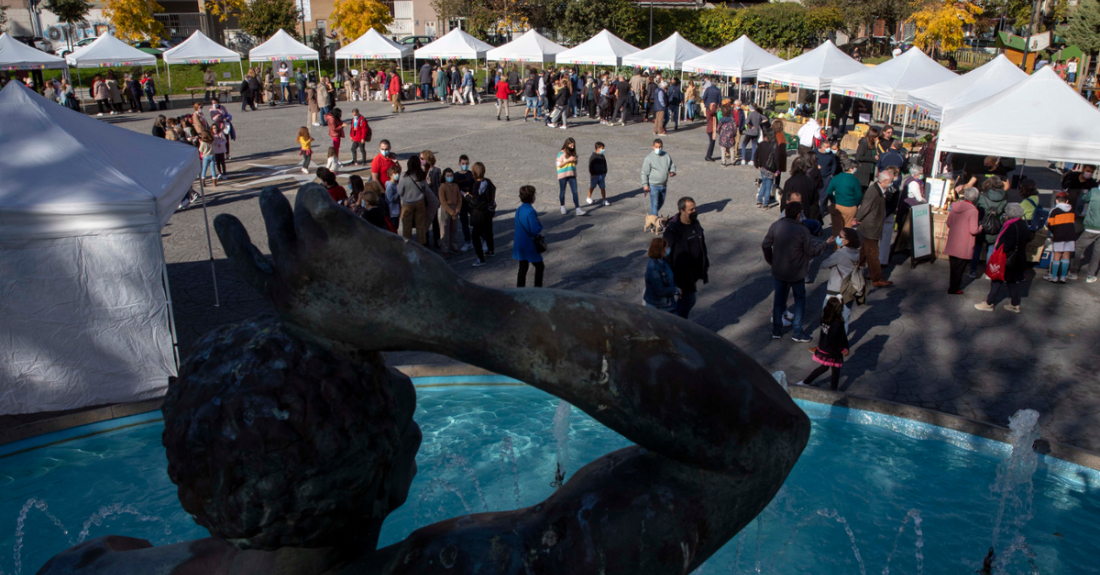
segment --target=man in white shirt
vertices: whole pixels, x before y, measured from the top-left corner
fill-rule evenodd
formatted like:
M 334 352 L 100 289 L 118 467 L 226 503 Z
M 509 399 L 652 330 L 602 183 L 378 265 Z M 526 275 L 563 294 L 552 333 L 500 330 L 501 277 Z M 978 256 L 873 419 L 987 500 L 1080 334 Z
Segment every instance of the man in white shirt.
M 291 72 L 286 62 L 282 62 L 278 71 L 278 75 L 280 83 L 281 103 L 287 103 L 289 95 L 289 83 Z
M 892 53 L 892 57 L 896 58 L 902 54 L 903 52 L 900 46 L 896 46 L 893 50 Z
M 821 126 L 815 119 L 811 119 L 799 129 L 797 133 L 799 140 L 799 146 L 798 150 L 800 155 L 807 154 L 815 149 L 814 142 L 815 138 L 819 137 L 821 132 Z

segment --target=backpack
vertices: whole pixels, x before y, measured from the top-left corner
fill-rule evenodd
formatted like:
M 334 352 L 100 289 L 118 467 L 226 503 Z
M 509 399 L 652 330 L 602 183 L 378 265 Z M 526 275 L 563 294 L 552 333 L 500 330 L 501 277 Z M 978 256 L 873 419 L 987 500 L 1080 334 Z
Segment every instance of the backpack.
M 1030 232 L 1035 232 L 1044 227 L 1049 215 L 1049 211 L 1038 204 L 1038 201 L 1035 200 L 1036 196 L 1032 196 L 1022 201 L 1031 203 L 1034 208 L 1032 219 L 1028 223 L 1028 228 Z
M 849 275 L 844 278 L 841 285 L 840 292 L 842 303 L 846 305 L 854 300 L 857 305 L 863 305 L 866 303 L 867 289 L 866 281 L 862 274 L 859 266 L 855 266 Z
M 981 225 L 983 229 L 983 233 L 988 234 L 998 233 L 1003 228 L 1004 222 L 1004 216 L 993 209 L 987 209 L 984 217 L 982 220 Z
M 778 169 L 777 151 L 779 146 L 778 142 L 768 142 L 770 145 L 770 151 L 764 163 L 763 169 L 774 174 Z

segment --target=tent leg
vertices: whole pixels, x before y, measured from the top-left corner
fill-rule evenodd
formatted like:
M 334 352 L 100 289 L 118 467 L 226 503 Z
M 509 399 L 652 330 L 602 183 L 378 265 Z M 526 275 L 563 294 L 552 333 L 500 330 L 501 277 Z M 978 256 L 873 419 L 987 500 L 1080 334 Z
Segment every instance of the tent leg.
M 171 92 L 171 82 L 170 69 L 170 65 L 167 61 L 166 64 L 166 71 L 167 81 L 169 92 L 170 94 Z
M 830 116 L 832 99 L 833 95 L 832 91 L 830 89 L 829 94 L 828 106 L 826 112 L 826 128 L 829 128 L 831 123 Z
M 910 108 L 906 107 L 903 123 L 903 127 L 901 139 L 903 143 L 904 142 L 907 130 L 907 126 L 909 118 Z
M 815 91 L 815 99 L 814 116 L 813 118 L 816 122 L 819 110 L 820 91 L 819 89 Z
M 166 262 L 166 257 L 164 253 L 163 242 L 160 238 L 157 239 L 162 258 L 162 279 L 167 302 L 169 325 L 173 348 L 173 356 L 177 373 L 180 366 L 180 361 L 178 345 L 178 338 L 176 326 L 174 319 L 174 310 Z
M 78 79 L 78 87 L 80 92 L 83 92 L 81 76 L 79 71 L 79 67 L 77 67 Z M 83 111 L 83 97 L 81 96 L 82 109 Z
M 217 285 L 215 265 L 215 261 L 212 252 L 212 245 L 209 221 L 205 199 L 205 195 L 203 183 L 204 174 L 200 173 L 199 183 L 200 191 L 200 196 L 202 204 L 204 220 L 208 245 L 208 251 L 210 259 L 215 299 L 215 307 L 220 307 L 220 300 Z

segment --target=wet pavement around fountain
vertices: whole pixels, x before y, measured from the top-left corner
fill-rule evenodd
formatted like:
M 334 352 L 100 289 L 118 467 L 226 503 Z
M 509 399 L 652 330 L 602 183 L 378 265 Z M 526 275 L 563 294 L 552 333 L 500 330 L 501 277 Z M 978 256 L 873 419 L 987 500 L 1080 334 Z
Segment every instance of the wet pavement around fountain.
M 1100 410 L 1100 386 L 1094 365 L 1100 338 L 1100 286 L 1082 281 L 1060 286 L 1033 279 L 1023 285 L 1023 314 L 982 313 L 972 307 L 989 291 L 986 279 L 965 280 L 963 296 L 946 296 L 947 261 L 911 267 L 898 256 L 886 274 L 896 287 L 872 291 L 865 306 L 855 309 L 851 326 L 852 350 L 841 376 L 841 391 L 933 409 L 1003 426 L 1017 409 L 1037 409 L 1046 438 L 1100 452 L 1100 431 L 1094 423 Z M 512 122 L 496 121 L 493 105 L 463 106 L 411 103 L 403 115 L 392 115 L 384 102 L 341 102 L 346 118 L 355 106 L 370 120 L 374 139 L 367 150 L 376 154 L 378 140 L 389 138 L 401 161 L 427 148 L 435 153 L 441 168 L 456 167 L 459 154 L 484 163 L 498 190 L 498 211 L 494 226 L 497 256 L 485 267 L 473 268 L 473 250 L 448 261 L 463 278 L 489 287 L 508 288 L 515 286 L 517 263 L 510 258 L 518 186 L 532 183 L 539 192 L 536 204 L 550 248 L 546 255 L 545 287 L 581 291 L 642 304 L 647 247 L 653 235 L 642 230 L 649 203 L 640 187 L 640 166 L 652 143 L 652 124 L 638 123 L 610 128 L 581 117 L 564 132 L 522 120 L 522 107 L 512 106 Z M 759 245 L 779 211 L 755 209 L 755 169 L 704 162 L 706 139 L 703 123 L 683 124 L 663 139 L 678 168 L 662 213 L 672 215 L 679 196 L 695 197 L 711 255 L 710 283 L 702 286 L 691 319 L 738 344 L 770 370 L 783 370 L 796 382 L 815 367 L 805 344 L 771 339 L 772 278 Z M 240 218 L 261 251 L 269 252 L 257 198 L 263 185 L 278 185 L 292 200 L 298 184 L 309 179 L 295 168 L 300 161 L 294 139 L 297 127 L 308 124 L 303 106 L 278 107 L 243 113 L 236 102 L 230 105 L 238 136 L 231 149 L 230 180 L 207 191 L 209 217 L 226 212 Z M 233 271 L 216 239 L 212 237 L 220 308 L 215 305 L 202 208 L 194 206 L 174 215 L 163 231 L 177 329 L 183 354 L 206 331 L 271 309 Z M 554 160 L 566 136 L 577 140 L 580 201 L 588 216 L 569 215 L 559 214 Z M 609 206 L 586 205 L 587 161 L 596 140 L 607 144 Z M 807 289 L 807 326 L 821 307 L 828 273 L 818 271 L 819 258 L 812 266 Z M 423 353 L 388 353 L 390 365 L 454 363 L 449 358 Z M 1025 169 L 1042 187 L 1045 203 L 1061 177 L 1034 161 Z M 147 114 L 111 119 L 114 124 L 148 134 L 153 116 Z M 313 127 L 315 158 L 323 158 L 330 143 L 326 127 Z M 344 140 L 340 159 L 350 162 L 350 141 Z

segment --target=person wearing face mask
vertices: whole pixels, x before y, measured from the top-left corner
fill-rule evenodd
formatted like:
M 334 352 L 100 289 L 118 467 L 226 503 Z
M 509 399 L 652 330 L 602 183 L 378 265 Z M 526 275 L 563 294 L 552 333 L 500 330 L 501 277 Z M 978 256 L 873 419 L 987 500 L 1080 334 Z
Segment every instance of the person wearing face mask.
M 827 305 L 830 298 L 841 298 L 841 291 L 844 279 L 849 277 L 858 264 L 860 240 L 857 232 L 851 228 L 844 228 L 835 239 L 836 251 L 822 262 L 820 266 L 820 270 L 829 270 L 829 276 L 826 296 L 824 304 Z M 854 300 L 843 305 L 843 312 L 844 329 L 847 334 Z
M 680 293 L 680 289 L 676 286 L 672 269 L 665 260 L 670 254 L 667 240 L 659 237 L 651 240 L 647 253 L 649 260 L 645 274 L 645 284 L 644 301 L 646 306 L 654 308 L 674 314 L 677 307 L 676 296 Z
M 665 229 L 664 238 L 668 243 L 667 262 L 673 271 L 675 283 L 682 293 L 673 313 L 687 319 L 696 302 L 697 290 L 696 284 L 700 279 L 705 284 L 709 282 L 709 258 L 703 229 L 699 223 L 696 205 L 692 197 L 682 197 L 677 201 L 678 216 L 671 219 Z
M 664 203 L 669 179 L 676 176 L 676 166 L 672 158 L 663 149 L 663 141 L 656 138 L 653 142 L 653 151 L 644 159 L 641 171 L 641 178 L 644 194 L 650 196 L 650 208 L 649 215 L 657 216 Z
M 1078 201 L 1082 193 L 1091 189 L 1097 186 L 1097 182 L 1094 178 L 1095 166 L 1091 165 L 1084 165 L 1080 171 L 1069 172 L 1063 179 L 1061 185 L 1061 189 L 1068 192 L 1069 205 L 1075 209 L 1078 208 Z
M 593 202 L 592 195 L 597 186 L 601 193 L 603 206 L 611 205 L 606 196 L 606 175 L 608 171 L 606 159 L 604 155 L 605 145 L 601 142 L 595 142 L 595 150 L 589 161 L 590 185 L 586 202 L 591 205 Z
M 561 212 L 564 215 L 568 213 L 565 203 L 565 191 L 568 186 L 571 190 L 576 216 L 586 216 L 585 212 L 580 208 L 577 188 L 576 169 L 577 160 L 576 145 L 573 138 L 567 138 L 564 143 L 556 159 L 557 178 L 559 183 L 559 200 Z
M 379 142 L 379 153 L 371 160 L 371 171 L 372 179 L 378 182 L 384 187 L 389 180 L 389 169 L 398 164 L 391 155 L 390 150 L 391 145 L 389 141 L 384 139 Z
M 458 242 L 458 232 L 460 216 L 462 209 L 462 193 L 455 181 L 455 172 L 450 168 L 446 168 L 443 172 L 443 181 L 439 187 L 439 199 L 442 211 L 442 226 L 443 230 L 440 248 L 444 257 L 448 257 L 459 254 L 461 249 Z
M 469 169 L 470 165 L 469 158 L 464 154 L 459 157 L 459 170 L 455 173 L 454 182 L 459 188 L 464 197 L 473 191 L 474 176 Z M 460 251 L 465 252 L 472 248 L 472 236 L 470 224 L 470 207 L 469 203 L 464 201 L 460 213 L 460 220 L 464 243 Z
M 805 281 L 811 260 L 825 251 L 826 247 L 834 244 L 835 238 L 831 237 L 824 243 L 814 242 L 810 230 L 799 221 L 802 210 L 801 202 L 788 202 L 782 218 L 771 225 L 761 245 L 765 259 L 771 267 L 774 283 L 772 339 L 780 339 L 788 294 L 793 292 L 794 296 L 792 342 L 812 342 L 810 334 L 803 332 L 803 319 L 805 308 Z
M 1070 261 L 1076 250 L 1075 214 L 1070 203 L 1070 194 L 1065 191 L 1058 191 L 1055 196 L 1055 205 L 1048 217 L 1047 226 L 1050 238 L 1053 243 L 1053 251 L 1049 273 L 1044 279 L 1056 283 L 1066 283 L 1070 267 Z

